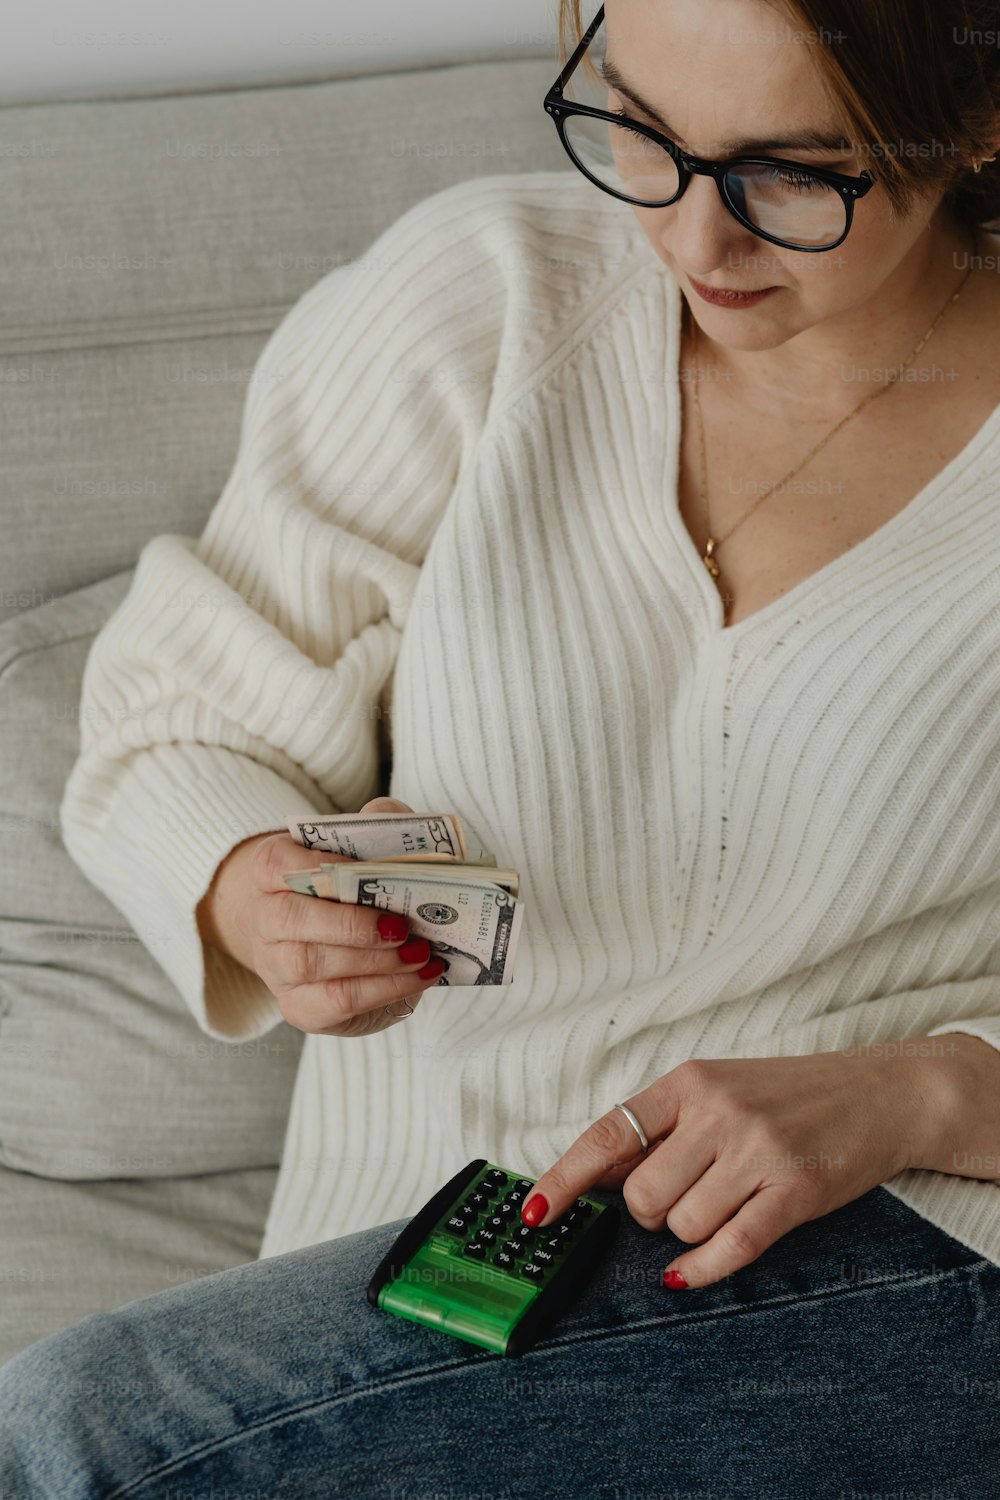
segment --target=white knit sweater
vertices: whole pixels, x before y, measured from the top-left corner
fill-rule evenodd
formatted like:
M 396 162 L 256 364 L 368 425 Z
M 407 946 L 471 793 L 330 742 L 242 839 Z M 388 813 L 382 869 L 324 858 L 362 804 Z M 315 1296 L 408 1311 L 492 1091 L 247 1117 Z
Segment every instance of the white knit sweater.
M 803 1054 L 956 1030 L 1000 1044 L 1000 408 L 945 469 L 882 528 L 752 617 L 723 629 L 721 599 L 678 515 L 680 291 L 629 210 L 570 171 L 485 176 L 436 193 L 403 213 L 359 259 L 324 276 L 290 311 L 262 350 L 248 393 L 235 467 L 200 539 L 162 534 L 143 547 L 129 594 L 93 643 L 82 687 L 81 748 L 61 808 L 69 854 L 137 929 L 208 1035 L 255 1039 L 281 1020 L 277 1002 L 257 976 L 200 944 L 194 911 L 223 855 L 248 834 L 282 828 L 290 812 L 354 811 L 385 789 L 418 810 L 457 810 L 471 838 L 520 873 L 526 921 L 511 987 L 431 989 L 411 1020 L 362 1041 L 307 1035 L 262 1256 L 410 1215 L 454 1172 L 476 1155 L 537 1177 L 602 1113 L 688 1058 Z M 926 1218 L 1000 1265 L 1000 1183 L 911 1169 L 885 1185 Z M 391 785 L 379 786 L 379 758 L 392 752 Z

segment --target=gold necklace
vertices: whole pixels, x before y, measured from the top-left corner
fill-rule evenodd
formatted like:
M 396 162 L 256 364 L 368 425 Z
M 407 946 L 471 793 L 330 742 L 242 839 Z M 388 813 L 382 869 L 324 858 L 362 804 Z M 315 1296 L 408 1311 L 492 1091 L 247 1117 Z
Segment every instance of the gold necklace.
M 885 385 L 871 393 L 850 413 L 792 470 L 760 496 L 724 535 L 715 538 L 709 535 L 702 561 L 714 579 L 720 577 L 720 569 L 714 558 L 718 548 L 749 516 L 767 497 L 786 484 L 819 453 L 843 427 L 861 413 L 869 404 L 894 386 L 924 348 L 952 304 L 957 301 L 974 268 L 970 266 L 958 289 L 946 302 L 931 326 L 906 362 L 895 371 Z M 711 534 L 711 527 L 706 490 L 707 480 L 707 463 L 704 426 L 702 419 L 699 386 L 699 370 L 695 364 L 694 401 L 699 435 L 700 457 L 700 497 L 706 520 L 707 529 Z M 697 359 L 697 322 L 690 313 L 689 305 L 685 302 L 684 307 L 688 314 L 691 328 L 692 358 Z

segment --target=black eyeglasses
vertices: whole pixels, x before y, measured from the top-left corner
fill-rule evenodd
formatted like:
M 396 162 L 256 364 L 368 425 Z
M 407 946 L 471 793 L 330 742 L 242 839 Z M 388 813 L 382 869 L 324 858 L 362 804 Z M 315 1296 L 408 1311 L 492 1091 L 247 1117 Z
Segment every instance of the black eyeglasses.
M 784 248 L 813 254 L 833 250 L 845 240 L 853 222 L 854 205 L 876 184 L 867 170 L 855 177 L 769 156 L 740 156 L 721 161 L 704 160 L 686 153 L 659 131 L 629 116 L 566 100 L 563 92 L 604 20 L 603 3 L 566 65 L 545 96 L 544 108 L 552 116 L 565 150 L 576 167 L 600 189 L 624 201 L 641 206 L 664 207 L 679 201 L 694 174 L 712 176 L 728 212 L 754 235 Z M 603 36 L 594 50 L 603 61 Z

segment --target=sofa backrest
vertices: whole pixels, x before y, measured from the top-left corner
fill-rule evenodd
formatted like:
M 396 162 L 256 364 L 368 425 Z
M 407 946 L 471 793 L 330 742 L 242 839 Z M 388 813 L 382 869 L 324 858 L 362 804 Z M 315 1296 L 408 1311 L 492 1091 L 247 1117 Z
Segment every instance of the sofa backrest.
M 302 85 L 0 109 L 0 221 L 4 226 L 4 254 L 0 261 L 0 534 L 0 621 L 131 566 L 145 541 L 161 532 L 199 535 L 233 465 L 247 381 L 266 338 L 300 295 L 333 267 L 360 256 L 386 226 L 418 200 L 473 175 L 565 167 L 573 173 L 541 102 L 559 64 L 534 57 Z

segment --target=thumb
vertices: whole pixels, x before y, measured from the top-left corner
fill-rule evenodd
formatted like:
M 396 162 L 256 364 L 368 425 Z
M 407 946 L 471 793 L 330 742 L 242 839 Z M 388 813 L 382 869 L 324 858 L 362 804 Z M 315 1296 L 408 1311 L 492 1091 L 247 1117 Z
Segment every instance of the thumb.
M 385 796 L 381 796 L 370 800 L 359 810 L 363 813 L 369 812 L 384 813 L 398 812 L 405 813 L 412 813 L 416 811 L 400 800 Z

